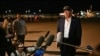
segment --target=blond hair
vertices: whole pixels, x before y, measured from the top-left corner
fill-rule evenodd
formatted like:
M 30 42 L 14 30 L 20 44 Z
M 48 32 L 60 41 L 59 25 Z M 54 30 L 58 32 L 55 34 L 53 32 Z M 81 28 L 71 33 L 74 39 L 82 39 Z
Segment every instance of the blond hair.
M 4 29 L 7 27 L 8 21 L 7 19 L 4 19 L 2 26 Z

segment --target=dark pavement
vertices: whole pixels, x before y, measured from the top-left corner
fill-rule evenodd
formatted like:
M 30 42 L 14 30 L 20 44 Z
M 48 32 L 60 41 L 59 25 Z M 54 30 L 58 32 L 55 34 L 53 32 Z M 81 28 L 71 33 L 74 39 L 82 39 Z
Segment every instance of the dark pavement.
M 87 21 L 83 20 L 82 21 L 82 39 L 81 44 L 82 42 L 81 47 L 85 47 L 85 49 L 87 45 L 89 45 L 93 47 L 94 49 L 94 53 L 96 54 L 100 53 L 100 52 L 97 52 L 96 49 L 97 45 L 99 45 L 100 43 L 100 19 L 99 21 L 97 20 L 85 20 Z M 26 36 L 25 40 L 39 40 L 37 39 L 41 36 L 44 36 L 48 30 L 49 32 L 50 30 L 50 34 L 48 35 L 53 34 L 56 36 L 56 34 L 57 22 L 56 21 L 50 22 L 52 21 L 48 22 L 27 22 L 28 34 Z M 59 50 L 56 45 L 56 42 L 53 42 L 51 46 L 48 47 L 46 51 L 56 51 L 54 52 L 58 51 L 59 51 Z M 36 44 L 36 42 L 25 42 L 25 46 L 31 46 Z M 56 56 L 56 55 L 48 53 L 45 53 L 44 56 Z M 80 52 L 85 52 L 87 51 L 81 50 L 78 49 L 77 51 Z M 97 56 L 99 55 L 94 55 Z M 56 40 L 56 37 L 55 38 Z

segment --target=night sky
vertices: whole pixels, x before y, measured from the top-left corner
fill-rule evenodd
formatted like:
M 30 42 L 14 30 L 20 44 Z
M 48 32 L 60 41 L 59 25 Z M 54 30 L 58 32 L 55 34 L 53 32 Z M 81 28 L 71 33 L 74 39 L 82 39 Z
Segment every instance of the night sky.
M 25 13 L 26 10 L 31 10 L 31 13 L 36 12 L 38 13 L 38 10 L 41 9 L 42 11 L 40 12 L 45 13 L 57 13 L 62 12 L 62 10 L 63 6 L 68 5 L 70 5 L 73 9 L 75 12 L 82 10 L 86 10 L 85 11 L 90 8 L 91 3 L 93 6 L 93 10 L 100 10 L 100 6 L 99 8 L 100 4 L 100 1 L 92 0 L 0 0 L 0 9 L 1 7 L 0 12 L 3 13 L 4 13 L 5 10 L 10 10 L 8 9 L 12 10 L 12 13 L 16 12 L 20 12 Z

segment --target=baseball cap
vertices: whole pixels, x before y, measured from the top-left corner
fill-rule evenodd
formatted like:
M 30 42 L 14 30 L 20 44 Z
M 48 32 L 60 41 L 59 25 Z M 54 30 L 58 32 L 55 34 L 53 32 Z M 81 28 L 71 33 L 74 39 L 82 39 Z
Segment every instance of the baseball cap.
M 72 8 L 69 6 L 64 6 L 63 8 L 64 12 L 65 10 L 72 11 Z

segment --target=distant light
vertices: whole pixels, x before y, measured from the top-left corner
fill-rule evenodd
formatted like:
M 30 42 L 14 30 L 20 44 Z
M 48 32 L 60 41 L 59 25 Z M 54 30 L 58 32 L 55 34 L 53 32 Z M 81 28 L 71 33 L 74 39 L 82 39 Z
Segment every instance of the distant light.
M 39 12 L 41 12 L 41 9 L 39 9 Z
M 30 10 L 27 10 L 24 12 L 29 13 L 30 13 Z
M 82 11 L 80 11 L 81 15 L 84 15 L 84 12 Z
M 25 12 L 27 13 L 27 9 Z
M 7 13 L 7 11 L 4 12 Z
M 64 15 L 64 13 L 59 13 L 59 15 Z
M 97 12 L 96 14 L 99 15 L 100 13 Z
M 30 12 L 30 10 L 27 11 Z
M 10 12 L 11 12 L 11 10 L 7 10 Z
M 33 13 L 36 14 L 36 12 Z

